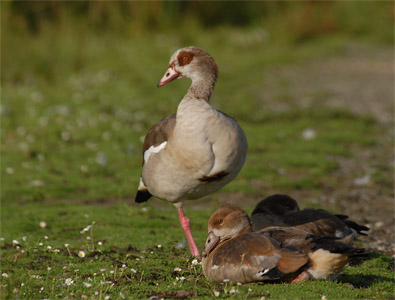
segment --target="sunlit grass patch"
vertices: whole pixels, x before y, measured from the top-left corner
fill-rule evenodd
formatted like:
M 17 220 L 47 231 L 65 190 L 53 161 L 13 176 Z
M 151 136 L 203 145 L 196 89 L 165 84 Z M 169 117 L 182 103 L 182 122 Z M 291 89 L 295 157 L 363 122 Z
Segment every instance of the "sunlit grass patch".
M 187 249 L 176 249 L 177 241 L 184 239 L 182 230 L 178 227 L 176 214 L 169 219 L 174 226 L 169 226 L 168 217 L 155 219 L 161 215 L 165 216 L 165 211 L 157 213 L 153 210 L 144 211 L 136 207 L 128 211 L 120 204 L 105 208 L 72 204 L 67 208 L 75 213 L 63 215 L 65 207 L 49 206 L 49 212 L 41 216 L 49 224 L 43 229 L 36 220 L 32 223 L 15 216 L 26 216 L 26 211 L 20 207 L 15 207 L 13 219 L 5 219 L 3 226 L 15 229 L 6 233 L 0 242 L 1 252 L 1 280 L 2 298 L 72 298 L 148 298 L 152 296 L 169 297 L 201 298 L 205 299 L 235 297 L 247 297 L 251 298 L 272 297 L 279 299 L 320 299 L 323 295 L 328 299 L 348 299 L 365 298 L 386 299 L 391 297 L 394 280 L 392 268 L 392 261 L 389 257 L 372 254 L 370 259 L 358 266 L 348 267 L 337 281 L 319 281 L 296 284 L 255 284 L 241 285 L 225 282 L 220 284 L 208 282 L 203 276 L 200 263 L 191 257 Z M 198 211 L 192 210 L 189 215 L 196 226 L 206 226 L 209 211 L 204 215 Z M 195 231 L 197 244 L 202 248 L 206 234 L 205 230 Z M 111 222 L 112 218 L 109 213 L 123 219 L 127 226 L 119 222 Z M 35 216 L 39 210 L 31 205 L 27 208 Z M 57 220 L 50 220 L 49 215 L 58 215 Z

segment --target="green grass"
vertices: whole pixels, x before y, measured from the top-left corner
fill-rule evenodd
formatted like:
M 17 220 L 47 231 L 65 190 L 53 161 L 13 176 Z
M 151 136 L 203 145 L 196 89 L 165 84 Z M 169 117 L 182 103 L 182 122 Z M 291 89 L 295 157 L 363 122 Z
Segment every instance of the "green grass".
M 175 249 L 176 244 L 184 239 L 183 234 L 177 223 L 177 214 L 170 206 L 159 211 L 148 205 L 141 207 L 118 204 L 110 205 L 105 207 L 75 204 L 59 203 L 42 206 L 31 204 L 23 206 L 9 204 L 2 207 L 8 213 L 2 216 L 2 226 L 8 230 L 3 232 L 5 240 L 0 243 L 2 251 L 2 272 L 9 276 L 1 278 L 2 297 L 27 299 L 48 298 L 52 299 L 69 297 L 79 299 L 85 295 L 89 298 L 122 298 L 121 293 L 127 298 L 148 298 L 153 295 L 175 291 L 196 291 L 199 298 L 212 299 L 215 291 L 220 291 L 220 298 L 234 297 L 238 299 L 268 297 L 278 299 L 320 299 L 323 294 L 329 299 L 345 299 L 364 298 L 387 299 L 393 296 L 393 280 L 392 259 L 372 252 L 371 258 L 359 266 L 347 267 L 337 281 L 319 281 L 296 284 L 251 284 L 243 286 L 210 283 L 202 276 L 201 265 L 192 265 L 192 258 L 185 249 Z M 191 218 L 196 240 L 201 249 L 204 243 L 206 222 L 211 211 L 193 210 L 187 212 Z M 69 277 L 74 281 L 69 287 L 64 283 Z M 93 227 L 85 233 L 80 231 L 93 223 Z M 78 251 L 84 251 L 85 257 L 78 257 Z M 46 222 L 46 228 L 39 227 L 40 222 Z M 232 289 L 237 290 L 239 294 L 231 294 Z M 173 271 L 177 267 L 181 268 L 181 272 Z M 19 244 L 13 244 L 12 240 L 17 240 Z M 184 280 L 176 279 L 184 276 Z
M 166 69 L 171 51 L 192 43 L 208 50 L 216 59 L 220 68 L 220 76 L 211 103 L 237 119 L 245 131 L 249 142 L 248 160 L 238 178 L 204 204 L 207 209 L 192 209 L 194 204 L 186 204 L 186 211 L 192 222 L 192 231 L 201 250 L 206 236 L 207 220 L 215 208 L 218 194 L 262 195 L 267 190 L 301 190 L 316 194 L 323 188 L 335 188 L 339 183 L 332 176 L 338 168 L 337 157 L 352 157 L 354 149 L 375 150 L 383 133 L 382 127 L 370 118 L 353 115 L 347 112 L 317 107 L 301 110 L 295 103 L 288 112 L 276 112 L 262 105 L 260 98 L 265 69 L 343 52 L 346 37 L 340 35 L 295 45 L 272 44 L 259 36 L 259 31 L 224 28 L 206 31 L 193 27 L 172 32 L 135 37 L 127 39 L 112 34 L 92 35 L 86 31 L 76 32 L 66 26 L 53 29 L 47 27 L 42 34 L 34 37 L 2 31 L 1 176 L 1 273 L 8 274 L 0 278 L 1 299 L 73 298 L 104 299 L 106 295 L 114 299 L 126 298 L 177 297 L 171 291 L 196 291 L 199 298 L 213 299 L 213 291 L 220 291 L 220 298 L 320 299 L 324 295 L 329 299 L 393 298 L 394 279 L 391 258 L 373 253 L 371 259 L 359 266 L 347 267 L 337 282 L 320 281 L 297 284 L 252 284 L 244 286 L 211 283 L 204 279 L 200 266 L 193 266 L 187 249 L 174 249 L 184 238 L 175 209 L 169 205 L 158 204 L 157 199 L 139 207 L 132 203 L 141 171 L 141 152 L 142 138 L 150 126 L 175 110 L 190 82 L 180 80 L 160 89 L 154 88 Z M 377 185 L 389 182 L 382 170 L 377 169 L 373 179 Z M 303 131 L 310 128 L 315 130 L 317 137 L 309 141 L 302 138 Z M 92 224 L 93 228 L 83 235 L 79 231 Z M 284 87 L 284 97 L 292 101 L 292 96 Z M 67 277 L 75 282 L 69 286 L 64 284 Z M 77 257 L 80 250 L 85 252 L 85 258 Z M 245 208 L 249 213 L 253 207 L 246 204 Z M 175 266 L 183 270 L 179 273 L 174 271 Z M 318 104 L 323 95 L 316 95 Z M 39 227 L 43 220 L 46 228 Z

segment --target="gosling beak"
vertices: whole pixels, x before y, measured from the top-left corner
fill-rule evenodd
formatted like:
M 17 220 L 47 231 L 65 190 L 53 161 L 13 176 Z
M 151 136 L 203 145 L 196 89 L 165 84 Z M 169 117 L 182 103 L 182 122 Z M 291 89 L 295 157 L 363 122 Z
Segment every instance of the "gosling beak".
M 162 78 L 157 85 L 157 87 L 160 87 L 172 81 L 182 75 L 178 71 L 177 72 L 173 66 L 170 66 L 163 77 Z
M 211 231 L 208 235 L 205 245 L 205 247 L 202 253 L 202 256 L 205 257 L 213 250 L 218 243 L 220 239 L 218 236 L 217 236 Z

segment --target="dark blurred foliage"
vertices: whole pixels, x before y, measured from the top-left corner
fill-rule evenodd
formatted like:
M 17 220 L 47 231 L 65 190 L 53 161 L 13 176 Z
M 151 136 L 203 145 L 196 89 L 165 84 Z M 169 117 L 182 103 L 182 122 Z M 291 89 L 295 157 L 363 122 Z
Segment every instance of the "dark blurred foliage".
M 325 34 L 342 32 L 355 35 L 380 35 L 379 39 L 393 41 L 394 9 L 394 1 L 383 2 L 337 1 L 149 1 L 145 2 L 135 1 L 13 1 L 1 3 L 2 9 L 6 11 L 7 26 L 14 30 L 39 34 L 43 27 L 48 24 L 52 26 L 70 26 L 70 21 L 77 25 L 83 23 L 90 29 L 98 31 L 115 31 L 120 34 L 132 35 L 182 26 L 192 21 L 204 28 L 211 28 L 221 26 L 234 26 L 238 27 L 255 26 L 264 26 L 279 34 L 289 35 L 291 41 L 300 41 Z

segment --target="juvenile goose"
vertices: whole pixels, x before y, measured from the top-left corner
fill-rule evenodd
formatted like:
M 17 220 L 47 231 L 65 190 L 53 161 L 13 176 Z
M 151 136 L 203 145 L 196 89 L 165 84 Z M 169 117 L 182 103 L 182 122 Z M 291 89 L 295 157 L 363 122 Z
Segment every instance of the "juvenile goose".
M 368 231 L 369 228 L 349 220 L 347 216 L 341 215 L 334 215 L 322 209 L 308 209 L 300 210 L 296 200 L 286 195 L 277 194 L 266 198 L 258 203 L 251 216 L 254 232 L 272 226 L 291 227 L 303 230 L 318 236 L 325 236 L 343 238 L 352 234 L 354 238 L 349 238 L 351 246 L 358 234 L 367 235 L 361 231 Z
M 203 253 L 202 264 L 204 276 L 210 281 L 221 282 L 228 280 L 234 282 L 247 283 L 268 280 L 276 280 L 289 278 L 291 280 L 303 271 L 303 267 L 309 262 L 308 256 L 297 250 L 291 250 L 280 248 L 279 244 L 273 239 L 262 234 L 252 232 L 249 217 L 243 210 L 231 204 L 227 204 L 219 208 L 213 213 L 208 222 L 208 236 Z
M 211 106 L 209 102 L 218 74 L 218 67 L 214 60 L 208 53 L 194 46 L 178 49 L 171 57 L 168 69 L 157 85 L 162 86 L 178 78 L 186 77 L 191 79 L 192 83 L 188 91 L 178 106 L 176 113 L 165 118 L 152 127 L 147 133 L 143 146 L 143 163 L 142 174 L 135 201 L 139 203 L 146 201 L 152 196 L 172 202 L 178 210 L 180 223 L 186 235 L 193 256 L 199 256 L 199 252 L 190 230 L 190 221 L 183 213 L 183 204 L 185 200 L 197 199 L 219 190 L 237 176 L 245 161 L 247 150 L 247 141 L 243 131 L 235 120 L 224 113 Z
M 228 204 L 216 210 L 210 218 L 208 224 L 209 233 L 203 253 L 202 265 L 204 274 L 208 280 L 220 282 L 226 279 L 235 282 L 243 283 L 266 280 L 277 280 L 291 282 L 298 282 L 311 279 L 335 279 L 352 257 L 363 257 L 367 254 L 364 249 L 351 247 L 347 245 L 350 236 L 341 239 L 330 237 L 318 237 L 302 230 L 288 227 L 272 227 L 253 233 L 248 216 L 244 211 L 233 205 Z

